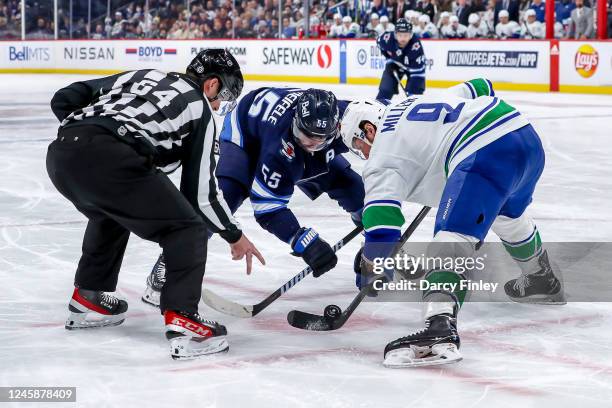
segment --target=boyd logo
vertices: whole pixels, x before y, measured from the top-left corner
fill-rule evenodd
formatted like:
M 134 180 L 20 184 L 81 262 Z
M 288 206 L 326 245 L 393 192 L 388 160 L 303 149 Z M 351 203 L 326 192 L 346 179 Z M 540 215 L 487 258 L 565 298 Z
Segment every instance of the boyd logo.
M 137 55 L 140 61 L 161 61 L 163 55 L 176 55 L 178 50 L 174 49 L 166 48 L 151 46 L 141 46 L 137 48 L 126 48 L 126 55 Z
M 9 61 L 50 61 L 50 49 L 45 47 L 31 47 L 25 46 L 19 47 L 9 46 Z

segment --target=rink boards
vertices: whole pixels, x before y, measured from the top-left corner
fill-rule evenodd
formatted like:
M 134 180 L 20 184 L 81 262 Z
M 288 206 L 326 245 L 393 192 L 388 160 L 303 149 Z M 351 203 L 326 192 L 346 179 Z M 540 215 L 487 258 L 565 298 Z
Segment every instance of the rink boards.
M 121 40 L 109 41 L 75 40 L 71 41 L 0 41 L 0 73 L 55 73 L 108 74 L 126 70 L 154 68 L 166 71 L 184 71 L 187 62 L 204 47 L 225 47 L 237 57 L 247 80 L 377 85 L 386 62 L 373 40 L 183 40 L 176 41 L 163 40 Z M 422 44 L 426 58 L 427 87 L 446 87 L 479 76 L 487 77 L 501 90 L 551 91 L 612 94 L 612 41 L 511 41 L 469 40 L 456 41 L 440 40 L 423 40 Z

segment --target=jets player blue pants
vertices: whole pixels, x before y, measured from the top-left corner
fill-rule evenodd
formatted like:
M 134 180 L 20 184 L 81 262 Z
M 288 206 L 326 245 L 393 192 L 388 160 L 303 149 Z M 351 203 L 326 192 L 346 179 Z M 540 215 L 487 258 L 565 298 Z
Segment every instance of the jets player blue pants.
M 520 217 L 531 202 L 534 190 L 545 165 L 545 156 L 539 137 L 530 124 L 507 134 L 469 156 L 457 165 L 448 178 L 439 206 L 435 226 L 435 233 L 442 231 L 454 232 L 475 237 L 482 242 L 498 214 L 514 219 Z
M 302 182 L 297 185 L 305 195 L 314 200 L 323 193 L 327 193 L 330 198 L 338 202 L 345 211 L 352 213 L 359 212 L 363 208 L 364 195 L 363 182 L 360 176 L 352 170 L 347 160 L 341 156 L 336 156 L 329 165 L 329 172 L 307 182 Z M 249 159 L 247 152 L 235 144 L 227 141 L 221 141 L 221 154 L 216 171 L 216 175 L 219 182 L 219 186 L 232 213 L 237 210 L 249 195 L 255 174 L 256 163 Z M 267 225 L 265 228 L 287 242 L 287 237 L 283 235 L 282 226 L 273 226 Z M 260 225 L 267 224 L 267 214 L 255 216 Z
M 388 62 L 383 73 L 379 87 L 379 91 L 376 100 L 390 100 L 394 95 L 398 94 L 398 79 L 402 79 L 406 74 L 407 78 L 407 83 L 405 88 L 405 92 L 410 95 L 415 94 L 419 95 L 424 93 L 425 89 L 425 76 L 412 76 L 408 73 L 400 69 L 397 65 Z

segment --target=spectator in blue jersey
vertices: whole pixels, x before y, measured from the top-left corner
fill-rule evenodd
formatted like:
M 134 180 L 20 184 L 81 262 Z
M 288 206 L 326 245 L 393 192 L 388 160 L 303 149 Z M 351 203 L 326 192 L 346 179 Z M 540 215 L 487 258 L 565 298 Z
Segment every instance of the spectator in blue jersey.
M 577 7 L 574 2 L 570 0 L 563 0 L 561 1 L 556 1 L 555 6 L 555 11 L 556 21 L 565 24 L 570 21 L 572 10 Z
M 370 8 L 369 14 L 373 14 L 374 13 L 378 15 L 379 17 L 385 15 L 389 16 L 388 15 L 388 13 L 387 6 L 383 5 L 383 4 L 382 0 L 373 0 L 371 10 Z
M 536 21 L 543 23 L 545 22 L 545 2 L 542 0 L 532 0 L 532 2 L 529 8 L 534 10 L 536 14 Z

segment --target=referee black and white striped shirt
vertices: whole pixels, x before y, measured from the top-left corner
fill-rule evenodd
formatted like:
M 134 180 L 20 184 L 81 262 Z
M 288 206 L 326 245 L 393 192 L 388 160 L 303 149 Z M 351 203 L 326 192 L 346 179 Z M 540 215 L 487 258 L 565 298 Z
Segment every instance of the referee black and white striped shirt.
M 213 232 L 217 232 L 229 242 L 236 242 L 242 234 L 224 199 L 214 175 L 219 151 L 218 134 L 211 107 L 200 86 L 187 75 L 172 73 L 168 74 L 155 70 L 137 70 L 102 78 L 74 83 L 56 92 L 51 102 L 51 108 L 61 122 L 60 127 L 66 128 L 78 123 L 85 123 L 105 127 L 127 142 L 134 144 L 137 150 L 152 157 L 157 167 L 166 172 L 170 172 L 182 165 L 180 190 Z M 199 204 L 198 196 L 207 198 Z

